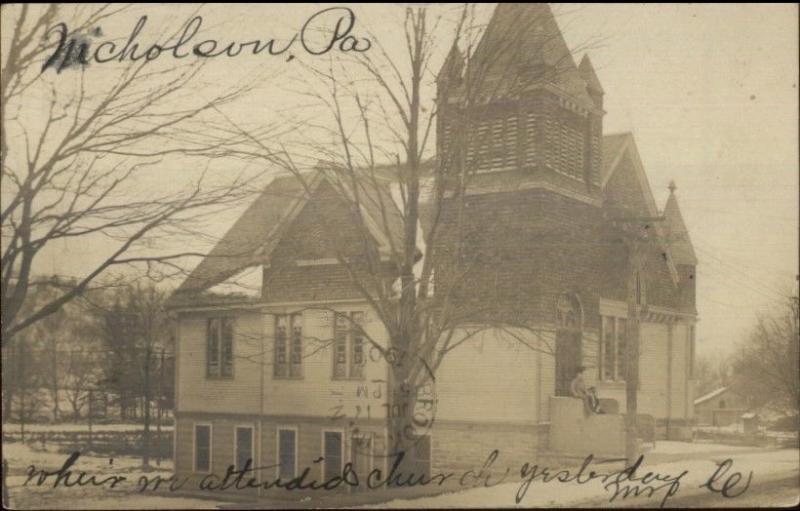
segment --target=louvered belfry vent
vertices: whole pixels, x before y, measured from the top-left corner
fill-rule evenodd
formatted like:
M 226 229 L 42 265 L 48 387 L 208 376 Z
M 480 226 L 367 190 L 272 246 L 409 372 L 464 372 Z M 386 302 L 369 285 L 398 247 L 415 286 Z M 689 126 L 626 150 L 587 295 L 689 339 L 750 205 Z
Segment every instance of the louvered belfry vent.
M 466 173 L 519 172 L 541 181 L 552 180 L 557 186 L 586 190 L 598 190 L 600 183 L 600 168 L 602 164 L 602 87 L 587 56 L 577 66 L 565 42 L 550 8 L 544 4 L 499 4 L 470 63 L 463 62 L 463 55 L 455 47 L 451 50 L 438 82 L 440 89 L 438 144 L 440 154 L 466 167 Z M 492 57 L 505 54 L 503 49 L 510 45 L 525 49 L 512 59 Z M 471 75 L 465 70 L 469 68 L 487 71 L 469 83 Z M 536 69 L 547 69 L 548 73 L 536 73 Z M 482 59 L 494 59 L 487 66 Z

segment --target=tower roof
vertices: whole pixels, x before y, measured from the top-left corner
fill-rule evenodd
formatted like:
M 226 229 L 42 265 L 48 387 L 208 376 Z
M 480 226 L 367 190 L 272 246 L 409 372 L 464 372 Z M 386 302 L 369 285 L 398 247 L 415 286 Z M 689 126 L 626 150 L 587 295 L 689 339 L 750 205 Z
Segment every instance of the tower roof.
M 527 4 L 515 3 L 500 3 L 496 8 L 485 32 L 475 51 L 473 62 L 485 73 L 486 81 L 516 82 L 522 86 L 537 83 L 545 83 L 555 86 L 586 107 L 592 108 L 593 103 L 586 90 L 586 85 L 580 74 L 551 10 L 548 4 L 540 3 Z
M 586 83 L 588 89 L 602 94 L 604 91 L 588 55 L 589 54 L 584 54 L 578 68 L 581 76 Z
M 697 259 L 686 227 L 680 211 L 675 193 L 675 187 L 674 182 L 670 182 L 670 194 L 665 206 L 664 212 L 666 233 L 671 253 L 676 264 L 692 265 L 693 266 L 697 264 Z

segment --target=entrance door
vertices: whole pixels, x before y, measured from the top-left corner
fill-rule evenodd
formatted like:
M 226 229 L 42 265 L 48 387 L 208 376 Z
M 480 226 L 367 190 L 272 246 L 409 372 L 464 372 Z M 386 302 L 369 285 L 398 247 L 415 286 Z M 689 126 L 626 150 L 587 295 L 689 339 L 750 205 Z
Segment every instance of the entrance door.
M 555 394 L 558 396 L 570 396 L 570 383 L 575 376 L 581 360 L 581 334 L 579 331 L 561 330 L 557 333 L 556 340 L 556 385 Z
M 581 347 L 582 312 L 578 299 L 572 295 L 562 295 L 558 301 L 556 309 L 558 329 L 556 336 L 555 395 L 560 396 L 570 396 L 570 383 L 575 376 L 582 360 Z

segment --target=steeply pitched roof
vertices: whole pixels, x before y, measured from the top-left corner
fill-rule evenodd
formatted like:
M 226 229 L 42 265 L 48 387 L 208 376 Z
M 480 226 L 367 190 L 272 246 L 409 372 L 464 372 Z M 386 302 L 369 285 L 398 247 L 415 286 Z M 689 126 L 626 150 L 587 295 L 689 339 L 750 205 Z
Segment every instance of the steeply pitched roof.
M 666 234 L 672 255 L 676 264 L 691 265 L 697 265 L 697 258 L 693 248 L 689 234 L 682 217 L 674 191 L 675 189 L 673 182 L 670 187 L 671 192 L 664 209 L 665 225 Z
M 628 132 L 614 134 L 604 135 L 602 139 L 602 168 L 601 183 L 605 186 L 611 176 L 612 172 L 616 167 L 622 157 L 625 144 L 629 143 L 633 138 L 632 134 Z
M 585 54 L 580 63 L 578 69 L 581 76 L 589 89 L 600 93 L 604 93 L 602 86 L 587 53 Z
M 326 180 L 330 182 L 335 179 L 321 171 L 314 171 L 303 176 L 309 187 L 308 193 L 298 176 L 288 175 L 276 177 L 265 189 L 179 287 L 178 293 L 205 291 L 237 274 L 245 268 L 266 263 L 280 240 L 286 228 L 300 211 L 320 184 Z M 382 179 L 363 178 L 358 181 L 358 198 L 367 227 L 384 251 L 390 242 L 396 247 L 400 247 L 403 234 L 403 217 L 392 197 L 389 182 Z M 355 195 L 352 187 L 344 183 L 348 180 L 336 180 L 335 188 L 353 204 Z
M 620 163 L 627 157 L 632 164 L 636 179 L 646 210 L 645 215 L 652 217 L 660 216 L 646 173 L 632 134 L 627 132 L 603 136 L 603 164 L 601 186 L 605 191 L 615 172 L 621 167 Z M 664 226 L 656 222 L 655 230 L 662 242 L 664 251 L 667 255 L 667 265 L 674 283 L 678 283 L 679 277 L 675 266 L 676 262 L 672 254 L 672 250 L 668 242 Z
M 492 77 L 502 83 L 517 80 L 545 81 L 564 91 L 584 107 L 592 109 L 594 105 L 586 90 L 586 85 L 580 74 L 548 3 L 500 3 L 496 8 L 484 34 L 475 51 L 474 62 L 479 63 L 480 68 L 487 70 L 487 83 Z M 545 68 L 552 71 L 542 73 Z
M 628 132 L 603 136 L 603 173 L 601 177 L 601 186 L 605 189 L 614 173 L 619 167 L 620 162 L 627 156 L 633 164 L 636 179 L 642 193 L 642 197 L 647 208 L 647 214 L 651 216 L 658 216 L 659 212 L 637 148 L 632 134 Z
M 307 196 L 300 180 L 293 176 L 282 176 L 274 179 L 256 199 L 178 288 L 178 292 L 202 291 L 222 282 L 245 268 L 265 262 L 265 255 L 270 253 L 279 240 L 278 229 L 287 219 L 297 214 Z

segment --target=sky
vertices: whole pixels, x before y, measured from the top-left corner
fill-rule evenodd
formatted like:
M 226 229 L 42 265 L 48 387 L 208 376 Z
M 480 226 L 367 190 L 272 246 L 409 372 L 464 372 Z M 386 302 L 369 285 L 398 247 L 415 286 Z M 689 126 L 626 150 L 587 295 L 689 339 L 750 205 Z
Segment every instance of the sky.
M 739 4 L 579 4 L 554 7 L 570 48 L 601 39 L 589 52 L 605 91 L 604 133 L 633 132 L 659 208 L 665 205 L 670 180 L 676 181 L 678 199 L 699 260 L 697 272 L 698 352 L 701 356 L 730 353 L 753 325 L 758 314 L 768 313 L 797 288 L 798 256 L 798 14 L 797 5 Z M 282 59 L 250 56 L 215 60 L 192 92 L 201 96 L 215 86 L 257 76 L 259 85 L 249 97 L 230 106 L 226 114 L 248 127 L 277 121 L 293 103 L 293 63 Z M 247 5 L 210 4 L 201 8 L 204 24 L 201 33 L 225 41 L 280 37 L 297 30 L 310 15 L 328 6 L 319 4 Z M 353 5 L 357 18 L 355 32 L 364 34 L 367 29 L 391 52 L 401 50 L 403 41 L 399 28 L 405 4 Z M 78 275 L 86 272 L 97 258 L 104 241 L 94 244 L 60 244 L 45 251 L 38 263 L 39 272 Z M 121 36 L 128 34 L 139 16 L 146 13 L 150 26 L 179 26 L 191 16 L 193 7 L 164 4 L 135 7 L 132 12 L 108 22 L 103 33 Z M 233 210 L 218 220 L 217 230 L 225 231 L 241 210 Z M 161 187 L 178 180 L 162 173 L 159 180 L 143 186 Z M 449 47 L 449 28 L 442 24 L 442 52 Z M 492 5 L 479 8 L 484 17 L 491 13 Z M 309 55 L 298 55 L 298 62 L 308 62 Z

